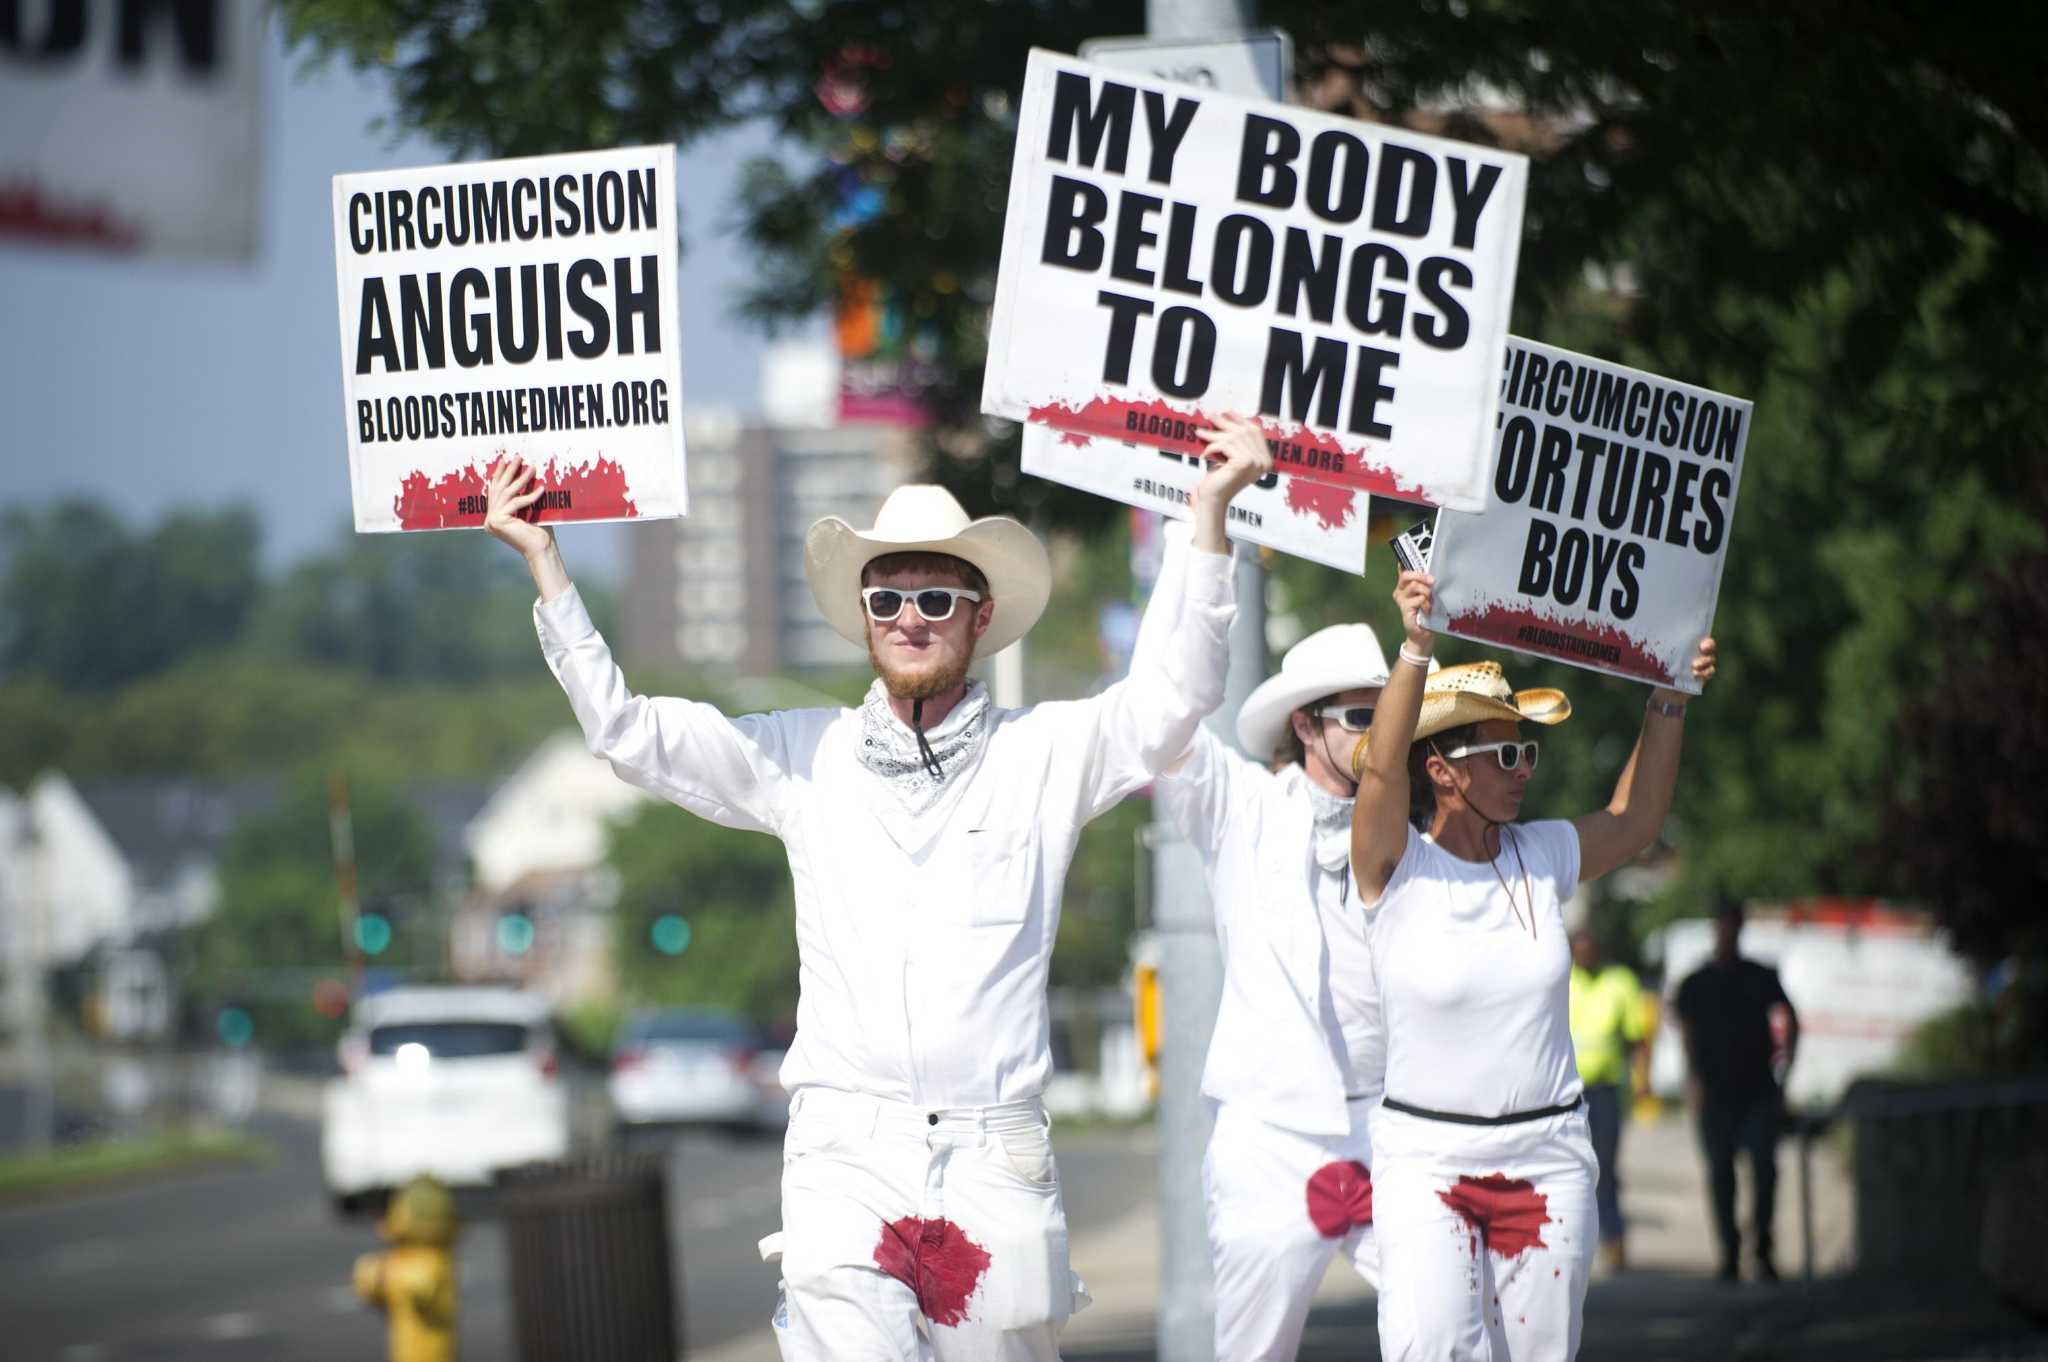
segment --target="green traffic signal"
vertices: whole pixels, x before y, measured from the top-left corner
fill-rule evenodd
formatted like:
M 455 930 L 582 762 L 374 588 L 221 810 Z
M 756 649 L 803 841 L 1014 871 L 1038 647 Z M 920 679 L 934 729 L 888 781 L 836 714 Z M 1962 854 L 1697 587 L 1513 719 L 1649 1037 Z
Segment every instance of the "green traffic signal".
M 374 956 L 383 953 L 392 944 L 393 930 L 390 920 L 381 913 L 369 912 L 358 916 L 355 925 L 355 939 L 357 947 L 366 955 Z
M 655 950 L 669 956 L 678 956 L 688 948 L 692 935 L 690 926 L 684 918 L 675 914 L 665 914 L 654 920 L 650 928 L 650 938 Z
M 497 926 L 497 938 L 500 949 L 506 954 L 516 956 L 524 955 L 531 949 L 535 938 L 535 929 L 532 919 L 525 914 L 516 912 L 501 916 Z

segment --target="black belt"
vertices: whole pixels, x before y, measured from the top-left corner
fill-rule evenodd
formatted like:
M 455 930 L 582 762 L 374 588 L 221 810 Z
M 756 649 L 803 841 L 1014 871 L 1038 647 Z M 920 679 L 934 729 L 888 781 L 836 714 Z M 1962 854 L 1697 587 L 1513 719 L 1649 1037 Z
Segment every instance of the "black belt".
M 1381 1103 L 1387 1109 L 1429 1120 L 1472 1126 L 1502 1126 L 1523 1123 L 1574 1112 L 1581 1106 L 1582 1098 L 1576 1098 L 1567 1103 L 1538 1109 L 1487 1116 L 1447 1112 L 1414 1106 L 1386 1096 Z

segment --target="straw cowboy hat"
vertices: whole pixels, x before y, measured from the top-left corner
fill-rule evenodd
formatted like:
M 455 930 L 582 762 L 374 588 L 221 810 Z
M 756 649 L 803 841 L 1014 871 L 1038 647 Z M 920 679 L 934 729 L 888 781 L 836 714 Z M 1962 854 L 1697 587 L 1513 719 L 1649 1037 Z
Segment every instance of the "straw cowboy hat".
M 1413 741 L 1419 741 L 1456 727 L 1490 720 L 1527 721 L 1553 726 L 1570 717 L 1572 705 L 1561 689 L 1539 688 L 1516 692 L 1510 687 L 1498 662 L 1487 661 L 1455 665 L 1433 671 L 1426 681 Z M 1366 734 L 1353 749 L 1350 764 L 1354 779 L 1361 773 L 1371 734 Z
M 1486 661 L 1445 667 L 1428 678 L 1414 735 L 1416 741 L 1462 725 L 1493 720 L 1527 721 L 1550 725 L 1560 723 L 1571 715 L 1571 702 L 1561 690 L 1547 688 L 1513 691 L 1498 662 Z
M 1237 716 L 1236 729 L 1242 750 L 1258 760 L 1272 755 L 1286 732 L 1292 712 L 1308 703 L 1351 689 L 1383 687 L 1390 676 L 1381 646 L 1371 628 L 1364 624 L 1345 624 L 1322 629 L 1297 642 L 1284 656 L 1279 671 L 1260 684 L 1245 700 Z
M 987 580 L 996 611 L 977 647 L 979 655 L 991 655 L 1019 639 L 1033 626 L 1047 604 L 1052 576 L 1046 551 L 1035 535 L 1011 517 L 988 517 L 972 521 L 952 495 L 937 485 L 907 484 L 893 491 L 878 511 L 873 529 L 860 532 L 837 516 L 826 516 L 809 527 L 805 548 L 805 572 L 820 611 L 835 630 L 850 641 L 866 646 L 868 624 L 860 594 L 862 570 L 875 558 L 901 552 L 931 552 L 954 556 L 973 564 Z

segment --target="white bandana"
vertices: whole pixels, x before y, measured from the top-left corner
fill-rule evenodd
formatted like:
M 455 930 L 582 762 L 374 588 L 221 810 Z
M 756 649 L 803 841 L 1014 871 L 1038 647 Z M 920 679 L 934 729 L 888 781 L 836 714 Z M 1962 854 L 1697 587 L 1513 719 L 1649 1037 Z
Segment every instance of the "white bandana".
M 887 689 L 879 678 L 871 686 L 861 706 L 862 746 L 859 753 L 862 764 L 884 781 L 911 814 L 921 814 L 937 803 L 949 775 L 970 765 L 986 731 L 990 700 L 986 686 L 978 679 L 968 681 L 965 694 L 938 726 L 925 730 L 926 742 L 940 769 L 936 776 L 928 768 L 912 730 L 898 719 L 889 706 Z
M 1310 796 L 1314 822 L 1313 841 L 1315 858 L 1320 868 L 1333 873 L 1347 866 L 1350 854 L 1350 837 L 1354 799 L 1332 795 L 1304 776 L 1304 784 Z

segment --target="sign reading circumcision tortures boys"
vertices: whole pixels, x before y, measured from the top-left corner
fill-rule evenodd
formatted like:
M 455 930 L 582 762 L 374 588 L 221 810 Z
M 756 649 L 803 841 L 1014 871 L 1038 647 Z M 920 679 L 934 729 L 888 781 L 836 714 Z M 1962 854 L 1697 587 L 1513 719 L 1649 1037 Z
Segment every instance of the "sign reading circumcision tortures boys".
M 1035 50 L 1027 68 L 983 390 L 984 412 L 1189 455 L 1202 447 L 1196 432 L 1228 410 L 1260 415 L 1280 472 L 1330 486 L 1477 512 L 1483 505 L 1498 375 L 1515 275 L 1527 166 L 1521 155 L 1187 86 Z
M 500 460 L 521 458 L 538 470 L 544 494 L 534 506 L 543 523 L 673 517 L 687 510 L 676 286 L 677 238 L 674 147 L 665 145 L 334 177 L 333 206 L 343 380 L 355 527 L 365 532 L 481 526 L 487 477 Z
M 1751 402 L 1553 347 L 1510 337 L 1501 384 L 1501 416 L 1487 505 L 1484 514 L 1439 513 L 1430 568 L 1437 581 L 1427 626 L 1436 631 L 1693 693 L 1700 689 L 1688 670 L 1697 643 L 1711 631 L 1752 410 Z
M 1228 535 L 1355 574 L 1364 574 L 1369 494 L 1275 473 L 1242 490 L 1227 508 Z M 1146 447 L 1118 451 L 1105 458 L 1105 442 L 1031 423 L 1024 427 L 1020 466 L 1024 472 L 1178 520 L 1192 521 L 1191 494 L 1208 469 L 1202 457 Z

